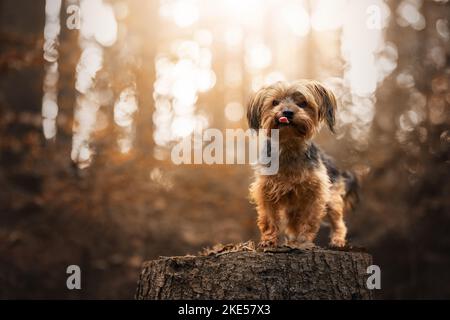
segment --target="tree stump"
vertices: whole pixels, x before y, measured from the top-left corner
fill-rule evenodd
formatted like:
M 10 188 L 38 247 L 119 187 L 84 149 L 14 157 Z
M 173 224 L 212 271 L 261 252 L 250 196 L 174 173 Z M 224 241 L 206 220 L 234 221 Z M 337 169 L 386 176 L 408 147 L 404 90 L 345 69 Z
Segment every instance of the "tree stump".
M 138 284 L 135 299 L 152 299 L 156 300 L 173 299 L 299 299 L 372 299 L 372 292 L 366 287 L 367 267 L 373 263 L 370 255 L 361 251 L 344 249 L 339 251 L 315 247 L 308 249 L 301 249 L 289 247 L 280 247 L 262 251 L 256 250 L 253 244 L 246 244 L 224 246 L 206 251 L 200 256 L 166 257 L 144 263 Z

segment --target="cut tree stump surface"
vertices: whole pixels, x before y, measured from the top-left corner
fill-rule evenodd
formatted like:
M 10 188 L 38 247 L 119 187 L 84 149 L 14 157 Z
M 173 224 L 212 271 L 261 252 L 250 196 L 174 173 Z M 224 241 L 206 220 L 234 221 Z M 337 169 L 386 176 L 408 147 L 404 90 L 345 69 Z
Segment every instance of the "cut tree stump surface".
M 138 283 L 135 299 L 292 299 L 372 299 L 371 291 L 366 288 L 367 267 L 372 264 L 372 257 L 359 249 L 347 248 L 336 250 L 316 247 L 303 249 L 284 246 L 257 251 L 252 241 L 236 245 L 219 245 L 211 249 L 206 249 L 198 256 L 166 257 L 144 263 Z

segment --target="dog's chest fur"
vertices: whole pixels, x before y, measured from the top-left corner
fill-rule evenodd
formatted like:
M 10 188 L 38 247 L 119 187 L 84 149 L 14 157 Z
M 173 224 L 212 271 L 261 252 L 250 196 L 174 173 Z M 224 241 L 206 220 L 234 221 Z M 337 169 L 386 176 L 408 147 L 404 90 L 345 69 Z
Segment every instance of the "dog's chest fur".
M 326 169 L 321 160 L 318 154 L 317 148 L 313 145 L 306 148 L 303 152 L 299 152 L 298 147 L 295 151 L 290 148 L 281 149 L 279 161 L 279 172 L 275 175 L 262 177 L 263 189 L 266 199 L 275 204 L 283 206 L 288 205 L 306 206 L 318 198 L 326 199 L 330 188 L 330 184 Z

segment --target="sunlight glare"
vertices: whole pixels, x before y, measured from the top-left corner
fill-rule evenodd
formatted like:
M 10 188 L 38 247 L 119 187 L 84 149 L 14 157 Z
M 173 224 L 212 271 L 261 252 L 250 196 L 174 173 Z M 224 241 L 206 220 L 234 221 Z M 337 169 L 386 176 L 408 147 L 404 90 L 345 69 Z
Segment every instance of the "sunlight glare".
M 42 125 L 44 137 L 48 140 L 54 138 L 57 132 L 56 119 L 58 112 L 58 82 L 59 78 L 58 63 L 59 54 L 57 46 L 61 27 L 60 22 L 61 0 L 46 0 L 45 7 L 45 17 L 44 38 L 45 40 L 43 57 L 46 62 L 45 67 L 45 74 L 43 82 L 42 117 Z
M 346 0 L 319 0 L 314 2 L 315 4 L 314 10 L 311 19 L 311 24 L 314 30 L 320 31 L 333 30 L 337 29 L 341 27 L 343 23 L 343 18 L 345 10 Z
M 119 98 L 114 107 L 114 119 L 116 124 L 121 127 L 128 127 L 132 125 L 134 113 L 138 110 L 137 102 L 134 90 L 132 88 L 128 88 L 121 92 Z
M 269 66 L 272 60 L 272 54 L 270 48 L 262 43 L 257 42 L 248 45 L 246 55 L 246 63 L 250 70 L 256 70 L 263 69 Z
M 103 0 L 81 0 L 80 7 L 82 15 L 81 34 L 86 39 L 94 39 L 103 46 L 111 46 L 116 42 L 117 36 L 117 22 L 115 17 L 113 8 L 108 4 L 103 2 Z
M 237 122 L 241 120 L 243 118 L 244 114 L 244 109 L 241 103 L 237 102 L 231 102 L 226 105 L 224 112 L 227 119 L 233 122 Z
M 292 5 L 283 7 L 281 15 L 282 15 L 282 19 L 288 26 L 293 34 L 302 37 L 308 34 L 310 29 L 310 18 L 304 7 L 300 4 L 290 4 Z

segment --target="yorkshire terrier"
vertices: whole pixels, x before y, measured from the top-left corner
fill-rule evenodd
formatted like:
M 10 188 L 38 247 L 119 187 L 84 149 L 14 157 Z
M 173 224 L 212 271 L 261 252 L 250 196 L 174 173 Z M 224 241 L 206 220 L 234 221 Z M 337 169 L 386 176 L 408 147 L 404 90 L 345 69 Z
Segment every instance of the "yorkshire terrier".
M 322 222 L 328 222 L 331 228 L 330 247 L 345 247 L 347 230 L 344 220 L 344 214 L 352 208 L 357 199 L 357 180 L 352 172 L 339 170 L 335 165 L 333 159 L 328 156 L 313 143 L 312 139 L 324 122 L 334 134 L 336 99 L 332 92 L 317 81 L 301 80 L 293 83 L 279 82 L 261 89 L 252 96 L 247 106 L 247 117 L 250 129 L 263 129 L 270 136 L 270 129 L 279 129 L 279 171 L 273 175 L 256 175 L 256 179 L 250 188 L 250 194 L 257 207 L 258 217 L 257 223 L 261 234 L 260 247 L 272 247 L 277 245 L 280 235 L 284 230 L 287 245 L 296 246 L 313 245 Z

